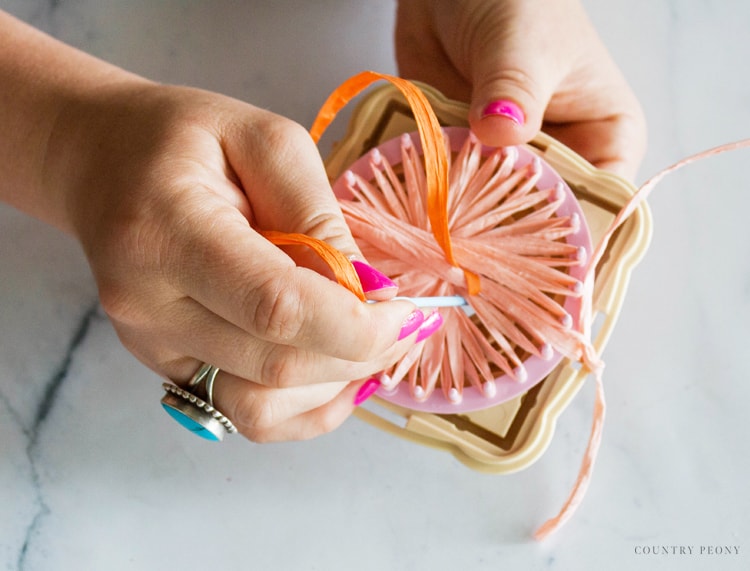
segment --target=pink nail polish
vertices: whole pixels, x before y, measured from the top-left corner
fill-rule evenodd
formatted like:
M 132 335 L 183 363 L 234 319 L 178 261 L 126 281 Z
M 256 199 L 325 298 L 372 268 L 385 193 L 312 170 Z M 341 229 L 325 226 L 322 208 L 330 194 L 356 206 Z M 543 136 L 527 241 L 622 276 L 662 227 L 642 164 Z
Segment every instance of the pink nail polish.
M 364 402 L 376 392 L 381 385 L 379 379 L 375 378 L 370 378 L 362 385 L 356 394 L 353 402 L 355 406 L 358 406 Z
M 368 264 L 354 260 L 352 264 L 360 280 L 364 292 L 368 292 L 390 288 L 398 288 L 397 284 L 391 280 L 386 276 Z
M 522 109 L 514 102 L 507 100 L 497 100 L 489 103 L 484 109 L 482 113 L 482 118 L 489 116 L 501 116 L 509 119 L 519 125 L 523 125 L 525 122 L 525 115 Z
M 429 337 L 439 329 L 445 320 L 438 311 L 435 311 L 427 317 L 419 328 L 417 333 L 416 342 L 419 342 Z
M 407 316 L 402 325 L 399 335 L 398 340 L 401 340 L 410 335 L 420 327 L 425 320 L 425 316 L 421 311 L 417 309 Z

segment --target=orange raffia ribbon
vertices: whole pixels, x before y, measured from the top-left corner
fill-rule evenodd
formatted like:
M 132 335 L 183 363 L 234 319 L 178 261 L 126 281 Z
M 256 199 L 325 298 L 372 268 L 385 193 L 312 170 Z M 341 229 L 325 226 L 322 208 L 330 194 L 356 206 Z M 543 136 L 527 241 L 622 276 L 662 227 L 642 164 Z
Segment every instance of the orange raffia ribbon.
M 289 245 L 303 245 L 310 248 L 330 267 L 337 279 L 338 283 L 350 290 L 362 301 L 366 300 L 360 281 L 349 259 L 342 253 L 324 241 L 299 233 L 287 233 L 275 231 L 259 231 L 260 234 L 272 243 L 278 246 Z
M 398 77 L 371 71 L 364 71 L 348 79 L 333 92 L 322 106 L 310 130 L 313 140 L 317 143 L 325 130 L 344 106 L 366 88 L 377 80 L 387 80 L 401 91 L 412 110 L 416 122 L 422 145 L 425 164 L 425 172 L 428 189 L 427 200 L 427 212 L 433 235 L 444 253 L 447 261 L 455 267 L 460 267 L 454 256 L 448 222 L 448 174 L 449 166 L 444 138 L 439 122 L 433 111 L 429 102 L 420 89 L 410 82 Z M 477 295 L 480 290 L 480 276 L 462 268 L 464 274 L 469 295 Z

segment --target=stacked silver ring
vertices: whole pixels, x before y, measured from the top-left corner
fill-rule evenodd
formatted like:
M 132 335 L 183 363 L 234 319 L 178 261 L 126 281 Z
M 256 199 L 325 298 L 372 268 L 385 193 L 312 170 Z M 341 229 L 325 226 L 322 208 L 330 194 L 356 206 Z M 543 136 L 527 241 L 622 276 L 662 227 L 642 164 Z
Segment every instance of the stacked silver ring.
M 227 433 L 236 433 L 237 429 L 229 419 L 214 407 L 213 400 L 213 387 L 219 368 L 204 362 L 189 381 L 186 390 L 171 383 L 163 383 L 166 393 L 161 402 L 165 410 L 179 423 L 184 427 L 199 436 L 214 441 L 222 441 Z

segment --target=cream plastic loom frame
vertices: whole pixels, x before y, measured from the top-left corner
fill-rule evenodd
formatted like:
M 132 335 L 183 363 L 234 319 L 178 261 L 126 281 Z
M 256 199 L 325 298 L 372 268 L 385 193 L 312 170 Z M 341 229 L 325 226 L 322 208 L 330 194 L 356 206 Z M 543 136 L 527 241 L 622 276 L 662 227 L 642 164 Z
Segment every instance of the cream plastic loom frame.
M 581 387 L 588 373 L 575 363 L 564 359 L 544 380 L 519 397 L 484 410 L 456 415 L 443 415 L 420 412 L 394 405 L 376 396 L 356 412 L 357 416 L 380 429 L 421 444 L 448 451 L 469 467 L 485 472 L 510 473 L 525 468 L 539 458 L 551 441 L 557 420 Z M 570 186 L 581 204 L 594 244 L 598 243 L 601 236 L 625 202 L 636 190 L 632 184 L 613 174 L 597 169 L 564 145 L 541 132 L 528 146 L 550 164 Z M 623 303 L 630 273 L 646 251 L 651 233 L 651 216 L 647 205 L 643 202 L 614 235 L 597 269 L 594 291 L 595 331 L 594 346 L 600 355 L 611 334 Z M 352 115 L 346 135 L 334 147 L 326 161 L 329 176 L 333 181 L 360 156 L 383 141 L 417 129 L 403 95 L 391 84 L 372 89 L 364 95 Z M 441 124 L 448 126 L 467 126 L 467 109 L 465 104 L 450 100 L 428 86 L 418 84 L 430 101 Z

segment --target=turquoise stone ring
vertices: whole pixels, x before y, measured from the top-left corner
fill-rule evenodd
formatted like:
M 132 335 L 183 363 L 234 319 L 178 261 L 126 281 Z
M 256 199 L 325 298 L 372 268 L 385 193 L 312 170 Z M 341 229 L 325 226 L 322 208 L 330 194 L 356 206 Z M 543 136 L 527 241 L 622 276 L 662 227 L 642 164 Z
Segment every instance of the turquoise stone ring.
M 163 387 L 167 394 L 162 398 L 161 403 L 166 412 L 181 425 L 191 432 L 205 439 L 212 441 L 222 441 L 226 434 L 238 432 L 236 428 L 231 421 L 213 406 L 213 385 L 219 369 L 211 365 L 203 364 L 188 383 L 188 389 L 183 389 L 171 383 L 164 383 Z

